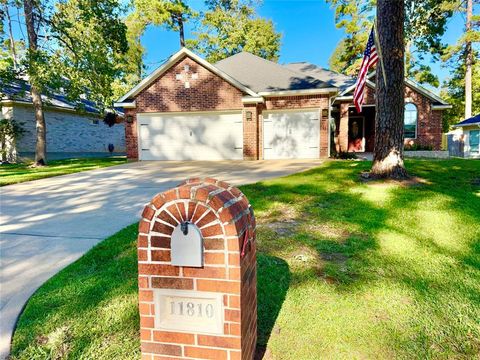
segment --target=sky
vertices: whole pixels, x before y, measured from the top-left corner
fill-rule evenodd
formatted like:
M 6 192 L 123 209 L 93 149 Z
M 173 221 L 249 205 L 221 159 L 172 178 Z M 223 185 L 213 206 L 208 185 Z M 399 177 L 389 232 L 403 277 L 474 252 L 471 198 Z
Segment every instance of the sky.
M 343 31 L 335 27 L 334 11 L 325 0 L 264 0 L 258 9 L 259 15 L 273 21 L 276 30 L 282 34 L 282 42 L 279 62 L 283 63 L 303 61 L 307 61 L 328 69 L 328 61 L 330 56 L 343 35 Z M 178 34 L 174 32 L 169 32 L 163 29 L 151 27 L 147 30 L 142 39 L 142 43 L 146 50 L 145 62 L 147 66 L 147 72 L 151 72 L 165 60 L 179 49 L 179 41 Z M 448 43 L 454 43 L 462 33 L 464 20 L 460 14 L 449 20 L 447 31 L 443 40 Z M 438 63 L 429 63 L 442 82 L 449 74 L 449 69 Z M 203 0 L 188 0 L 188 4 L 195 9 L 200 11 L 203 7 Z M 191 37 L 192 23 L 186 29 L 185 35 L 187 39 Z

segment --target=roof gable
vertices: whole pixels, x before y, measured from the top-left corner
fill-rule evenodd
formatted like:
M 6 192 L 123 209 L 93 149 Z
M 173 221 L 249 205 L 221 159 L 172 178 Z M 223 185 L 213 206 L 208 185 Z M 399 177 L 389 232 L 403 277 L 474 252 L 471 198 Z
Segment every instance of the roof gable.
M 480 125 L 480 114 L 477 115 L 472 117 L 464 120 L 454 125 L 454 127 L 459 127 L 471 125 L 476 125 L 476 124 Z
M 210 71 L 222 78 L 229 83 L 243 92 L 251 96 L 257 96 L 257 94 L 249 88 L 245 86 L 232 77 L 192 52 L 186 48 L 183 48 L 173 55 L 165 62 L 155 70 L 116 102 L 115 106 L 123 106 L 127 102 L 131 102 L 139 93 L 150 85 L 180 60 L 186 57 L 188 57 L 195 61 Z
M 440 97 L 416 82 L 408 78 L 405 78 L 405 84 L 419 93 L 430 99 L 434 103 L 438 103 L 441 105 L 448 106 L 449 104 Z M 377 87 L 374 81 L 371 80 L 376 76 L 376 71 L 374 71 L 368 75 L 367 80 L 367 84 L 373 88 Z M 340 95 L 342 96 L 346 96 L 350 93 L 355 90 L 355 82 L 354 84 L 345 89 Z

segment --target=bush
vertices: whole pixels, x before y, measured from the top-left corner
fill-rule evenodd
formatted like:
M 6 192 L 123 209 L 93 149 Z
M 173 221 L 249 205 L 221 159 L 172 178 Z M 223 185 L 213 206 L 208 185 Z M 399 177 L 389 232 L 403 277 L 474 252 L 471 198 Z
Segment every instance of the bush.
M 341 151 L 333 155 L 334 158 L 337 159 L 348 160 L 352 159 L 356 159 L 358 158 L 356 154 L 352 152 Z
M 404 150 L 405 151 L 431 151 L 433 150 L 433 146 L 429 145 L 425 145 L 419 144 L 413 143 L 415 144 L 411 144 L 405 145 Z
M 12 162 L 16 160 L 15 152 L 14 149 L 16 141 L 23 135 L 25 131 L 22 126 L 23 124 L 18 123 L 11 119 L 0 119 L 0 162 L 5 163 Z

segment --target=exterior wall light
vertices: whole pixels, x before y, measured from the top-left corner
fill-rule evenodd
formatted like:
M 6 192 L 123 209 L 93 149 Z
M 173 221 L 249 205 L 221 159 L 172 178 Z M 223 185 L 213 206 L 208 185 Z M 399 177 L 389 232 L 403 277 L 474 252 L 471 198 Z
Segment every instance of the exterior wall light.
M 129 124 L 133 123 L 133 117 L 132 115 L 128 115 L 126 118 L 126 122 Z
M 252 113 L 251 111 L 247 111 L 246 114 L 246 120 L 248 121 L 252 121 Z

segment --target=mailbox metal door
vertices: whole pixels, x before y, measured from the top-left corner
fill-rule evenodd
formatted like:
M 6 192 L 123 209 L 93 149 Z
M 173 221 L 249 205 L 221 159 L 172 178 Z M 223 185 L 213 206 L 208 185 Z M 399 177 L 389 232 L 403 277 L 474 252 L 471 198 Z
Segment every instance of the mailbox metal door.
M 178 225 L 174 230 L 171 237 L 171 261 L 172 265 L 177 266 L 199 267 L 203 267 L 203 239 L 200 231 L 196 225 L 187 222 Z

